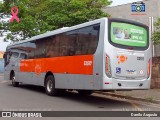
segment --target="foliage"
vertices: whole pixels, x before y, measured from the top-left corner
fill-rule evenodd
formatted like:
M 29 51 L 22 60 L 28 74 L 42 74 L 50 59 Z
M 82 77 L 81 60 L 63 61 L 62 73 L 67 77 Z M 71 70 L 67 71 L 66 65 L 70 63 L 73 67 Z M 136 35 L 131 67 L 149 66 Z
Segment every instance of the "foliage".
M 159 17 L 155 23 L 154 22 L 155 29 L 154 33 L 152 35 L 152 40 L 154 44 L 160 44 L 160 19 Z
M 17 23 L 15 20 L 11 23 L 8 26 L 12 33 L 22 33 L 23 38 L 21 39 L 23 40 L 26 38 L 30 37 L 56 29 L 63 27 L 67 27 L 82 23 L 88 21 L 96 19 L 103 17 L 108 17 L 109 15 L 108 14 L 103 12 L 101 8 L 105 7 L 111 3 L 107 0 L 31 0 L 13 0 L 15 1 L 3 0 L 5 1 L 2 8 L 5 13 L 8 14 L 13 6 L 17 6 L 19 10 L 18 16 L 20 19 L 20 23 Z

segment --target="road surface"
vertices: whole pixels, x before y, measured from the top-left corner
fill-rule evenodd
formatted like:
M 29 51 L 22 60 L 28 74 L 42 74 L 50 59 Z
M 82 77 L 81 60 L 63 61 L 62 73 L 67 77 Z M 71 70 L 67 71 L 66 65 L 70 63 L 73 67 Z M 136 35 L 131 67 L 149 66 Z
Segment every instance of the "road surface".
M 72 92 L 67 92 L 64 96 L 60 96 L 56 97 L 47 96 L 43 87 L 28 85 L 22 85 L 18 87 L 14 87 L 12 86 L 10 81 L 4 80 L 3 75 L 0 75 L 0 111 L 160 111 L 160 105 L 149 103 L 145 103 L 136 101 L 132 101 L 123 99 L 115 98 L 108 96 L 100 95 L 96 93 L 92 94 L 94 95 L 84 97 L 80 96 L 76 93 Z

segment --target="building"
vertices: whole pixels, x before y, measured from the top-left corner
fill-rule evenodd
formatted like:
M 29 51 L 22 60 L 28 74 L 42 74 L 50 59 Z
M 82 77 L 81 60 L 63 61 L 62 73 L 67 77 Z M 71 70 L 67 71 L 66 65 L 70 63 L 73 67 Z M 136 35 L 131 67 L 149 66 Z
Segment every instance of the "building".
M 0 59 L 2 59 L 4 54 L 4 52 L 0 51 Z
M 126 19 L 133 20 L 139 22 L 140 22 L 147 25 L 148 26 L 152 26 L 150 30 L 153 31 L 154 31 L 153 23 L 160 17 L 160 0 L 141 0 L 140 2 L 139 0 L 139 4 L 141 2 L 145 3 L 145 12 L 132 12 L 132 3 L 120 5 L 111 7 L 107 7 L 104 9 L 103 10 L 111 15 L 111 17 L 121 18 Z M 156 45 L 152 48 L 154 48 L 153 51 L 154 56 L 160 56 L 160 45 Z

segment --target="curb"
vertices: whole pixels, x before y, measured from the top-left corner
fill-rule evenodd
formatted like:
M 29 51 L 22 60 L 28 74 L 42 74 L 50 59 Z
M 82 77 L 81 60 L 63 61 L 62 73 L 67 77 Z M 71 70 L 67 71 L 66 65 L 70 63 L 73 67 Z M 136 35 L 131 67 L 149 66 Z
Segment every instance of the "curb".
M 94 92 L 102 95 L 108 95 L 113 97 L 126 98 L 124 99 L 135 100 L 145 102 L 155 103 L 156 104 L 160 104 L 160 100 L 150 100 L 148 99 L 135 97 L 127 96 L 119 94 L 108 92 L 104 92 L 96 91 Z

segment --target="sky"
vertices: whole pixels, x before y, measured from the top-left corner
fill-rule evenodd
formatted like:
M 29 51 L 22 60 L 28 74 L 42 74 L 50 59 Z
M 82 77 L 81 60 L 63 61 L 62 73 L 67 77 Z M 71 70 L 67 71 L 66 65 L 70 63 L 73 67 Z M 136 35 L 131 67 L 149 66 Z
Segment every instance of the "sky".
M 0 37 L 0 51 L 5 51 L 7 46 L 12 42 L 5 42 L 3 41 L 3 37 Z
M 115 6 L 125 4 L 135 2 L 140 1 L 142 0 L 111 0 L 112 2 L 113 3 L 109 6 Z

